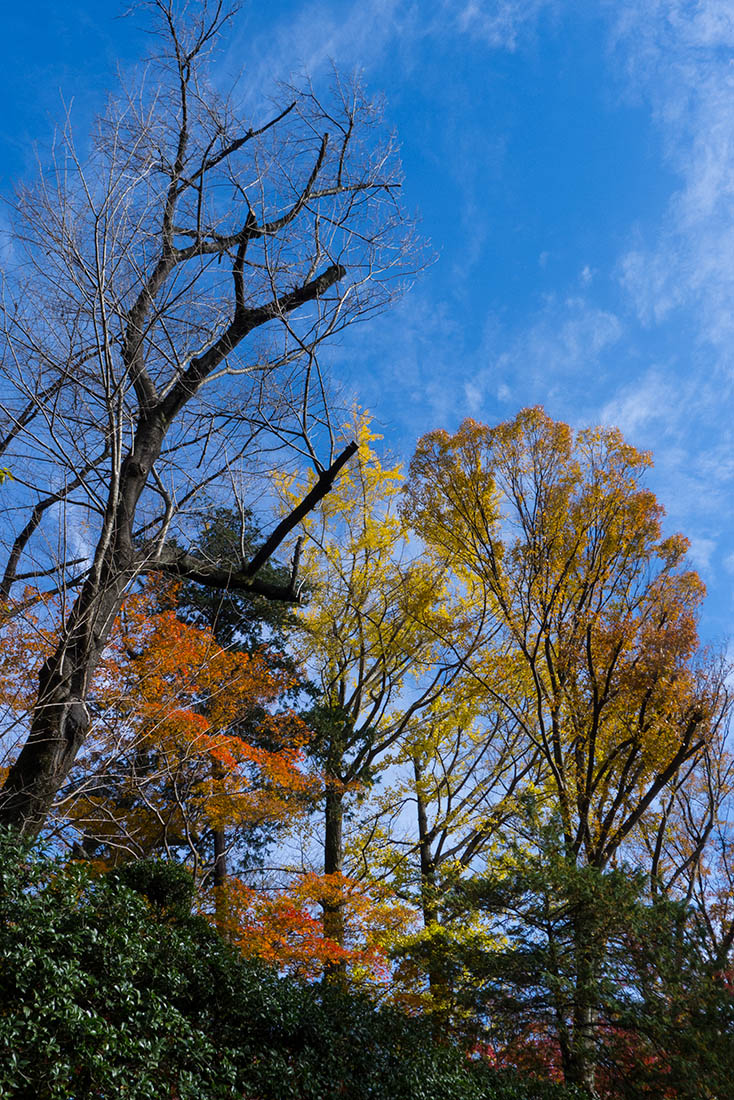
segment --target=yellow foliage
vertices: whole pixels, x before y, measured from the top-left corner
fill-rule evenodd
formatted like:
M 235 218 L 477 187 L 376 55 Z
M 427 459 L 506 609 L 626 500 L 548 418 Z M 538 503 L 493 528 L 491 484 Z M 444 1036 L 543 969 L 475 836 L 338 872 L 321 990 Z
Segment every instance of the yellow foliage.
M 705 590 L 701 580 L 684 565 L 688 541 L 680 535 L 661 536 L 663 509 L 642 482 L 651 457 L 626 443 L 616 428 L 596 428 L 576 433 L 535 407 L 492 429 L 467 419 L 455 435 L 434 431 L 420 441 L 410 469 L 404 509 L 437 562 L 441 561 L 483 620 L 476 647 L 467 665 L 487 709 L 506 713 L 545 764 L 543 785 L 561 812 L 568 844 L 595 859 L 607 859 L 635 823 L 636 807 L 648 803 L 667 775 L 698 749 L 722 714 L 721 676 L 698 660 L 697 620 Z

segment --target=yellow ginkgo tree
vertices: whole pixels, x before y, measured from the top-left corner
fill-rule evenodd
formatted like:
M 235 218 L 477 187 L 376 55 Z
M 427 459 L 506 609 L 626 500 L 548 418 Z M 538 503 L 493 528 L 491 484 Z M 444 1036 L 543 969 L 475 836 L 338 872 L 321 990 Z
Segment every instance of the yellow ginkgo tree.
M 307 719 L 314 730 L 310 745 L 324 780 L 323 871 L 328 888 L 323 892 L 324 931 L 338 944 L 345 943 L 344 902 L 332 886 L 342 879 L 346 893 L 353 889 L 353 879 L 370 875 L 364 853 L 352 852 L 348 867 L 345 858 L 345 810 L 369 790 L 379 769 L 392 763 L 405 739 L 458 667 L 453 652 L 442 643 L 450 629 L 440 568 L 411 543 L 410 525 L 398 508 L 404 481 L 400 465 L 383 465 L 374 445 L 378 438 L 367 415 L 357 412 L 348 430 L 359 446 L 355 460 L 342 471 L 332 491 L 304 521 L 301 574 L 310 591 L 299 625 L 299 654 L 315 685 L 315 700 Z M 291 483 L 281 485 L 287 504 L 302 495 L 307 486 Z

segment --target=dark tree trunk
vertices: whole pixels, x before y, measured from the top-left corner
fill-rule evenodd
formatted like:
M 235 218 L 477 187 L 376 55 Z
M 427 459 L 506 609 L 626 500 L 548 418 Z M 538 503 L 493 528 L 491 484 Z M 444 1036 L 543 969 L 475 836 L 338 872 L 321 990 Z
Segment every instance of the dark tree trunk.
M 213 830 L 213 846 L 214 852 L 213 883 L 215 887 L 220 887 L 225 885 L 228 877 L 227 858 L 225 830 L 217 828 Z
M 425 800 L 421 789 L 422 769 L 419 761 L 414 758 L 414 771 L 416 784 L 417 817 L 419 842 L 421 896 L 422 914 L 425 928 L 439 922 L 439 915 L 436 885 L 436 868 L 432 853 L 432 835 L 429 829 Z
M 432 848 L 434 837 L 429 827 L 425 797 L 422 788 L 422 764 L 416 756 L 413 761 L 414 767 L 420 865 L 420 885 L 422 914 L 425 929 L 440 924 L 440 913 L 438 901 L 437 868 Z M 428 953 L 427 974 L 432 1004 L 432 1014 L 436 1039 L 444 1036 L 449 1020 L 450 989 L 443 962 L 433 949 Z
M 324 874 L 329 875 L 343 874 L 343 830 L 344 796 L 341 784 L 337 785 L 333 783 L 327 788 L 325 805 L 324 858 Z M 342 899 L 334 900 L 330 898 L 322 903 L 324 935 L 343 948 L 345 943 L 344 905 Z M 325 969 L 325 980 L 343 979 L 345 968 L 343 961 L 328 963 Z
M 572 1020 L 571 1048 L 566 1078 L 568 1082 L 575 1085 L 592 1097 L 596 1097 L 595 1080 L 597 1055 L 596 1048 L 596 1019 L 597 1015 L 595 991 L 598 969 L 599 944 L 595 944 L 588 914 L 581 905 L 574 922 L 575 946 L 575 973 L 574 978 L 575 990 Z
M 161 452 L 166 426 L 162 416 L 154 414 L 140 420 L 132 450 L 120 468 L 119 485 L 111 487 L 109 508 L 94 563 L 74 605 L 55 652 L 45 662 L 39 674 L 39 689 L 29 736 L 8 775 L 0 796 L 0 824 L 16 826 L 25 835 L 36 835 L 43 826 L 58 791 L 68 777 L 76 757 L 89 732 L 90 718 L 86 702 L 89 686 L 122 603 L 127 587 L 136 574 L 136 556 L 132 533 L 135 511 L 151 469 Z

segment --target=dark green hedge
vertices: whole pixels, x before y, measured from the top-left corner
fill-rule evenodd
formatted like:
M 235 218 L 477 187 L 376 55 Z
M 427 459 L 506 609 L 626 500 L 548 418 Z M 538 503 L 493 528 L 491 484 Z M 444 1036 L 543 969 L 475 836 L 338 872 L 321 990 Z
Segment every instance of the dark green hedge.
M 37 852 L 19 849 L 9 836 L 0 837 L 0 1097 L 7 1100 L 100 1100 L 113 1097 L 131 1100 L 253 1098 L 260 1100 L 549 1100 L 564 1100 L 573 1094 L 556 1086 L 497 1074 L 484 1065 L 472 1064 L 455 1045 L 435 1043 L 423 1023 L 349 994 L 284 979 L 233 954 L 201 918 L 190 916 L 191 883 L 177 866 L 162 864 L 133 865 L 120 874 L 94 878 L 81 864 L 63 864 Z

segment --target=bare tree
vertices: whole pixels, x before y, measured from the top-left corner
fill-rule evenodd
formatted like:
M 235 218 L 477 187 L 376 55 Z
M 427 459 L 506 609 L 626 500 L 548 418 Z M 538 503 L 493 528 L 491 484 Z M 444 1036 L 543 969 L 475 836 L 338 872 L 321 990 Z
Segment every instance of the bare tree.
M 0 821 L 32 834 L 41 828 L 90 728 L 87 691 L 125 593 L 142 573 L 165 572 L 212 585 L 254 591 L 273 599 L 297 599 L 297 552 L 289 585 L 270 585 L 257 574 L 294 526 L 325 493 L 356 447 L 335 454 L 318 348 L 350 323 L 382 308 L 398 290 L 415 257 L 412 235 L 396 200 L 399 172 L 392 139 L 382 138 L 379 114 L 356 83 L 335 79 L 327 102 L 309 86 L 288 89 L 261 119 L 244 118 L 235 92 L 223 99 L 206 81 L 212 53 L 235 15 L 221 0 L 180 6 L 172 0 L 150 0 L 158 50 L 137 85 L 112 99 L 84 155 L 77 148 L 67 119 L 48 169 L 17 198 L 15 250 L 0 305 L 1 358 L 0 455 L 14 478 L 4 486 L 6 553 L 0 588 L 5 614 L 21 613 L 31 597 L 19 587 L 30 580 L 60 594 L 64 615 L 52 652 L 41 668 L 29 732 L 0 792 Z M 290 460 L 312 463 L 317 475 L 311 490 L 275 528 L 252 558 L 235 561 L 205 561 L 185 549 L 186 517 L 205 488 L 211 495 L 236 489 L 242 468 L 250 476 Z

